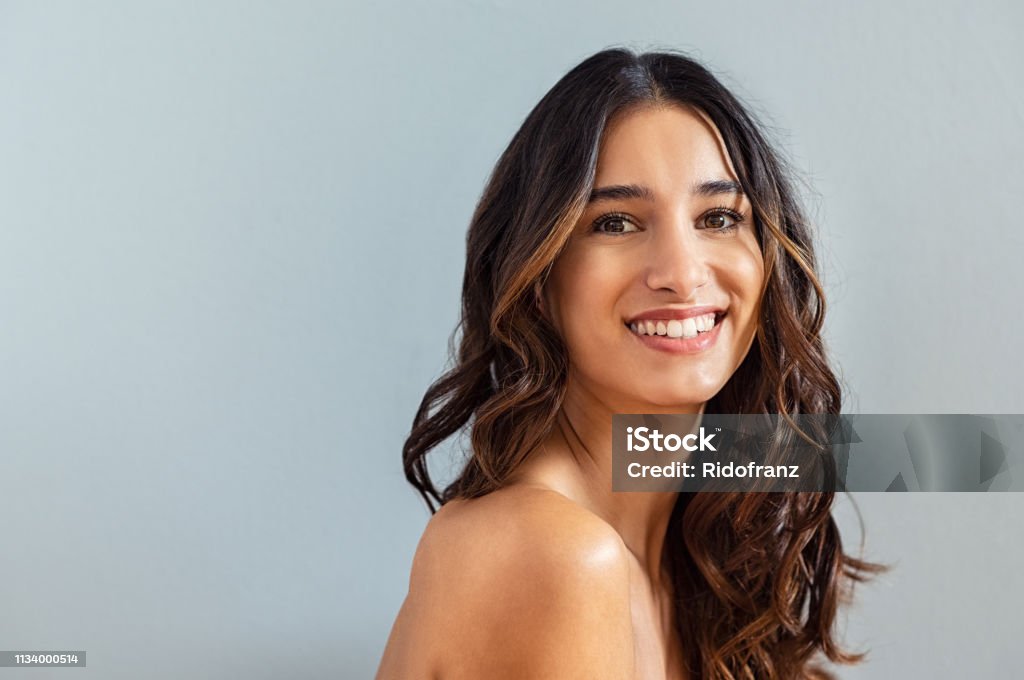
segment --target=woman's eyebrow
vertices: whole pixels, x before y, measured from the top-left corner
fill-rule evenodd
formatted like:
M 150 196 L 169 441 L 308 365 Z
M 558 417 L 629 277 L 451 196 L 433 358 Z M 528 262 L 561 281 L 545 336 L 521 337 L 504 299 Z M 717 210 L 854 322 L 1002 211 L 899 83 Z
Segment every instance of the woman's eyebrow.
M 591 194 L 588 202 L 592 203 L 605 200 L 639 199 L 654 202 L 654 194 L 648 187 L 634 184 L 628 185 L 612 185 L 594 189 Z
M 610 200 L 639 199 L 654 202 L 654 192 L 644 185 L 628 184 L 630 185 L 611 185 L 594 189 L 590 195 L 588 203 Z M 744 194 L 741 185 L 733 180 L 719 179 L 700 182 L 691 187 L 691 194 L 695 196 L 707 197 L 725 194 Z
M 691 193 L 696 196 L 712 196 L 724 194 L 737 194 L 742 195 L 743 191 L 741 186 L 737 181 L 723 179 L 700 182 L 691 188 Z

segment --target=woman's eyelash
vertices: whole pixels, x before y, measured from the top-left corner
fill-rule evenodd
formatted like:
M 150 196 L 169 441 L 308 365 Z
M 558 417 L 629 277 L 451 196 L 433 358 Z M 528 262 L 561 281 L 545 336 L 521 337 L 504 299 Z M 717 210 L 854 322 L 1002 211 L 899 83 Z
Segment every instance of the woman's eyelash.
M 711 209 L 706 212 L 699 218 L 698 222 L 702 223 L 709 217 L 714 215 L 723 214 L 727 216 L 733 220 L 733 224 L 723 227 L 705 227 L 709 230 L 723 232 L 735 230 L 743 222 L 745 218 L 743 214 L 724 206 L 721 206 Z
M 734 223 L 721 227 L 699 227 L 710 231 L 725 232 L 734 230 L 746 219 L 743 214 L 724 206 L 709 209 L 698 218 L 698 224 L 703 224 L 708 217 L 719 215 L 724 215 L 731 219 Z M 615 232 L 607 232 L 601 230 L 608 223 L 617 221 L 628 222 L 636 225 L 636 221 L 628 215 L 620 213 L 609 213 L 599 217 L 593 222 L 591 231 L 613 235 L 619 235 L 632 232 L 623 231 Z
M 610 222 L 620 221 L 633 223 L 635 226 L 635 221 L 627 215 L 620 213 L 608 213 L 597 218 L 594 222 L 591 230 L 595 232 L 602 233 L 612 234 L 633 233 L 631 232 L 601 232 L 601 227 Z

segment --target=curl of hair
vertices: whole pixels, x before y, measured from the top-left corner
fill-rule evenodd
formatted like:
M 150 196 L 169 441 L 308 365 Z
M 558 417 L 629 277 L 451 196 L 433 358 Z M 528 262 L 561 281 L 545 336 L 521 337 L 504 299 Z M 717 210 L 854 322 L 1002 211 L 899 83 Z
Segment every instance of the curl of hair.
M 752 204 L 765 270 L 757 335 L 746 358 L 720 392 L 705 407 L 707 413 L 756 414 L 839 414 L 842 392 L 825 354 L 821 333 L 825 311 L 824 291 L 816 275 L 811 230 L 794 191 L 790 170 L 764 137 L 750 113 L 706 68 L 684 55 L 671 52 L 636 53 L 611 48 L 590 57 L 567 73 L 534 107 L 496 164 L 473 216 L 468 231 L 458 348 L 453 367 L 426 390 L 403 449 L 405 475 L 432 509 L 452 499 L 477 497 L 498 489 L 551 431 L 565 394 L 569 360 L 562 339 L 539 310 L 536 294 L 583 212 L 593 186 L 600 140 L 611 119 L 638 106 L 678 105 L 702 110 L 719 129 L 744 191 Z M 829 492 L 679 494 L 667 531 L 666 550 L 676 596 L 676 623 L 690 675 L 718 680 L 832 677 L 811 663 L 819 653 L 834 663 L 856 663 L 864 656 L 842 650 L 833 631 L 838 609 L 852 597 L 852 586 L 884 568 L 845 553 L 831 510 L 835 494 Z M 440 492 L 426 465 L 426 453 L 469 425 L 470 454 L 459 476 Z

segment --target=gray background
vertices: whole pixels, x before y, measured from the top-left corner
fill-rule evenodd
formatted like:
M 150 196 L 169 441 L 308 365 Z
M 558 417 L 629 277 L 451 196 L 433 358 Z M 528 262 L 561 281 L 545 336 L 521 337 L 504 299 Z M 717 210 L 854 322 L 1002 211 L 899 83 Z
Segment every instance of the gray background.
M 822 232 L 822 269 L 831 299 L 827 338 L 850 390 L 849 411 L 1024 413 L 1018 296 L 1024 285 L 1018 200 L 1022 186 L 1022 10 L 1014 3 L 574 2 L 437 0 L 403 5 L 299 2 L 0 2 L 0 527 L 0 649 L 86 649 L 88 669 L 1 669 L 0 677 L 190 678 L 371 677 L 405 590 L 411 556 L 428 514 L 400 471 L 400 448 L 422 393 L 444 367 L 447 339 L 456 321 L 466 225 L 489 170 L 529 109 L 566 69 L 610 44 L 686 49 L 709 65 L 762 115 L 813 185 L 812 205 Z M 869 665 L 842 671 L 843 678 L 1004 677 L 1019 660 L 1024 495 L 878 494 L 858 497 L 867 527 L 866 556 L 897 563 L 897 569 L 864 590 L 848 619 L 848 640 L 872 650 Z M 851 544 L 860 540 L 856 517 L 845 500 L 837 511 Z

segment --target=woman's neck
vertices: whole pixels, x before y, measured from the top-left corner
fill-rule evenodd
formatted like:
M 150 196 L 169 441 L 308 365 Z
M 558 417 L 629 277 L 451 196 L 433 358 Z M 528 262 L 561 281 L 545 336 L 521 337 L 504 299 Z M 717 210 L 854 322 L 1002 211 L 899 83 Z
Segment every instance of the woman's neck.
M 664 577 L 662 557 L 667 527 L 679 493 L 673 492 L 612 492 L 612 415 L 618 413 L 667 412 L 664 408 L 647 405 L 610 403 L 578 383 L 571 383 L 555 424 L 536 456 L 528 461 L 524 481 L 530 480 L 548 485 L 603 518 L 618 532 L 627 547 L 637 559 L 654 584 L 662 584 Z M 703 404 L 692 407 L 682 407 L 667 410 L 672 413 L 703 413 Z

